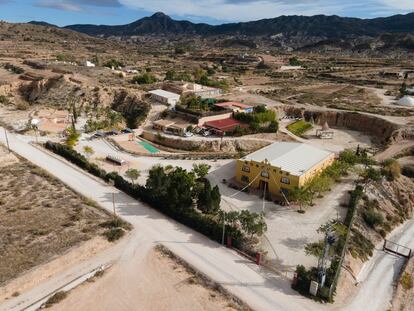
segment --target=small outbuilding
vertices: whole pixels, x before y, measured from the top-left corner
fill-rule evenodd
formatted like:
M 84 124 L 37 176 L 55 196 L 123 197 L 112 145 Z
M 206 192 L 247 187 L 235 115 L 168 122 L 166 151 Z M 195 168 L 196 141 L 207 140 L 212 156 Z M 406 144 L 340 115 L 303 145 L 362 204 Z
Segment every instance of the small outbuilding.
M 159 89 L 150 91 L 148 92 L 151 94 L 151 98 L 156 101 L 167 105 L 174 106 L 178 103 L 180 99 L 180 95 L 178 94 L 163 90 Z
M 211 121 L 207 122 L 203 125 L 213 131 L 216 135 L 220 136 L 224 136 L 227 133 L 231 133 L 235 131 L 237 127 L 243 128 L 247 128 L 249 126 L 248 125 L 237 120 L 233 118 L 226 118 L 228 119 L 223 119 Z

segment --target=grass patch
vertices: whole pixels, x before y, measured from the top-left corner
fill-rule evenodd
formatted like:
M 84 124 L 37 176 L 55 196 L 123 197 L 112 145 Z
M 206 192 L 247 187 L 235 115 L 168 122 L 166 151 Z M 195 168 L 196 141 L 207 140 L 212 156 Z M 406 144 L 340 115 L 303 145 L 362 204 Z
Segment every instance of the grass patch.
M 301 136 L 311 129 L 312 129 L 313 126 L 309 123 L 303 120 L 300 120 L 288 125 L 287 128 L 290 132 L 297 136 Z

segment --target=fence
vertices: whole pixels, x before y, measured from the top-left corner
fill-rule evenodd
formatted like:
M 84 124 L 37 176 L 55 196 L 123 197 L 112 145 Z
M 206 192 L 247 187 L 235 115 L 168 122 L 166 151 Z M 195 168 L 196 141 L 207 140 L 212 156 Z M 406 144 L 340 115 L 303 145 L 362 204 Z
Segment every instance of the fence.
M 388 240 L 384 240 L 383 250 L 409 259 L 411 256 L 412 251 L 411 249 L 407 247 L 394 242 Z
M 333 295 L 335 291 L 344 259 L 346 254 L 353 224 L 357 208 L 358 203 L 362 196 L 363 192 L 363 188 L 361 185 L 357 185 L 351 195 L 345 222 L 348 226 L 347 232 L 343 248 L 341 253 L 341 257 L 339 261 L 335 275 L 329 290 L 329 300 L 333 302 Z

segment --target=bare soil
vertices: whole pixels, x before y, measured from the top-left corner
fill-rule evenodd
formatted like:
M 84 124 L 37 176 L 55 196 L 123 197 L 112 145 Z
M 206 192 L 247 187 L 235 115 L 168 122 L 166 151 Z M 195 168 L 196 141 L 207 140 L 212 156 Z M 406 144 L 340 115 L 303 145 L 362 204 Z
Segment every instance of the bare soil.
M 213 311 L 224 310 L 228 311 L 237 310 L 251 310 L 247 306 L 232 298 L 218 286 L 198 274 L 164 248 L 157 247 L 150 251 L 144 260 L 138 267 L 141 271 L 140 278 L 130 286 L 138 287 L 135 295 L 128 298 L 128 303 L 116 303 L 116 310 L 132 310 L 159 311 L 163 310 L 176 311 L 194 310 Z M 80 310 L 78 311 L 112 310 L 114 299 L 106 300 L 110 297 L 94 297 L 97 299 L 90 299 L 91 295 L 97 291 L 100 283 L 106 283 L 105 278 L 111 278 L 111 274 L 117 271 L 109 270 L 100 278 L 96 278 L 93 282 L 86 283 L 69 293 L 68 297 L 49 309 L 53 311 Z
M 109 220 L 110 216 L 93 203 L 81 197 L 56 179 L 37 167 L 12 155 L 6 154 L 5 149 L 0 149 L 0 161 L 1 165 L 0 173 L 0 286 L 32 268 L 49 261 L 73 247 L 102 234 L 105 229 L 99 226 L 103 222 Z

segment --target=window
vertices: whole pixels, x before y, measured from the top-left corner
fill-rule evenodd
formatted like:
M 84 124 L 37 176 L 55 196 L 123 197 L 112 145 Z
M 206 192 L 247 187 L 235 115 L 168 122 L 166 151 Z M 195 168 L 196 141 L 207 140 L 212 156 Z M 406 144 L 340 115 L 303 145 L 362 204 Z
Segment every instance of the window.
M 289 184 L 290 184 L 290 179 L 286 177 L 282 177 L 280 181 L 282 182 L 280 183 Z
M 265 178 L 269 178 L 269 172 L 267 171 L 262 171 L 261 174 L 261 176 Z
M 281 188 L 280 191 L 282 193 L 286 196 L 290 195 L 289 194 L 289 190 L 285 188 Z
M 242 171 L 245 172 L 250 173 L 250 167 L 246 165 L 245 164 L 242 168 Z
M 244 175 L 241 176 L 241 181 L 247 183 L 249 183 L 249 177 Z

